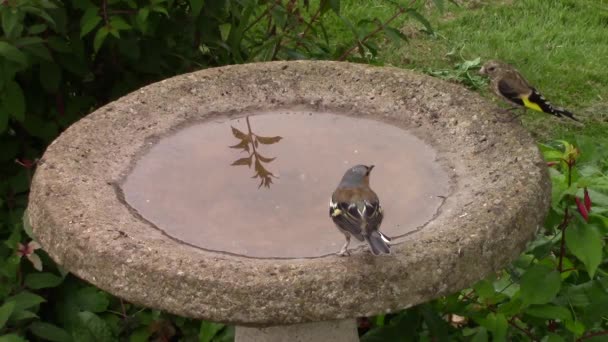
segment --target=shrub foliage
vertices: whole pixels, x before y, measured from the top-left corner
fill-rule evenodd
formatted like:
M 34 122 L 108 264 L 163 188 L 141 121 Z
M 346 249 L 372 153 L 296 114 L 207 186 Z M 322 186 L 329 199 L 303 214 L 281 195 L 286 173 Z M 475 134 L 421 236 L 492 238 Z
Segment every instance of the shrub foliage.
M 170 340 L 229 341 L 233 339 L 233 327 L 186 319 L 129 304 L 73 277 L 50 259 L 33 240 L 27 223 L 22 222 L 31 176 L 44 149 L 61 131 L 93 109 L 144 85 L 173 75 L 213 66 L 280 59 L 338 59 L 380 64 L 376 54 L 383 40 L 399 43 L 407 38 L 390 23 L 403 14 L 418 22 L 426 33 L 433 33 L 428 21 L 416 11 L 421 1 L 393 2 L 396 14 L 384 22 L 368 17 L 354 23 L 340 15 L 340 0 L 97 0 L 0 0 L 0 230 L 0 341 L 48 340 L 53 341 L 166 341 Z M 608 232 L 608 155 L 598 142 L 580 138 L 575 144 L 559 141 L 540 146 L 547 161 L 553 184 L 552 207 L 545 225 L 530 246 L 512 265 L 463 291 L 395 314 L 359 319 L 363 341 L 454 340 L 524 340 L 553 341 L 601 339 L 608 334 L 604 317 L 608 316 L 608 290 L 605 237 Z M 352 35 L 349 39 L 332 37 L 323 20 L 336 15 Z M 476 84 L 480 82 L 468 73 L 476 63 L 468 64 L 459 75 Z M 434 0 L 440 10 L 444 1 Z

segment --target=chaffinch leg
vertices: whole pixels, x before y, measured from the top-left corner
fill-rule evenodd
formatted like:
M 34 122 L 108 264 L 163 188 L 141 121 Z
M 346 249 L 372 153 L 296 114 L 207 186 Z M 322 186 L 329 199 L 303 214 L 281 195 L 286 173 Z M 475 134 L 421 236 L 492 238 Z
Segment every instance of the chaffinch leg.
M 350 242 L 350 235 L 345 233 L 346 241 L 345 243 L 337 254 L 339 256 L 351 255 L 347 248 L 349 246 Z

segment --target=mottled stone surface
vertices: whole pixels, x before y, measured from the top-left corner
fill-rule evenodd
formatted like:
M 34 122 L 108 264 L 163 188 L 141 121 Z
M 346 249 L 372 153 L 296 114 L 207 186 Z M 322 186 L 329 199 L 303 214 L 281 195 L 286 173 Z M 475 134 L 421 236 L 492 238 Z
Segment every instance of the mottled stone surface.
M 550 184 L 547 171 L 536 145 L 524 129 L 515 122 L 497 119 L 502 114 L 496 107 L 462 87 L 405 70 L 334 62 L 298 61 L 240 65 L 205 70 L 168 79 L 145 87 L 99 109 L 73 125 L 51 144 L 42 159 L 34 177 L 28 214 L 36 237 L 52 258 L 79 277 L 129 301 L 184 316 L 245 325 L 274 325 L 338 319 L 395 311 L 456 291 L 501 268 L 519 254 L 543 220 L 549 206 Z M 123 203 L 119 185 L 132 168 L 133 161 L 161 137 L 189 124 L 260 109 L 271 110 L 282 108 L 303 108 L 377 119 L 404 128 L 437 149 L 439 163 L 451 172 L 451 190 L 438 215 L 423 229 L 399 239 L 389 257 L 374 257 L 364 250 L 343 258 L 335 256 L 301 259 L 255 259 L 211 252 L 178 243 L 151 226 Z
M 313 342 L 352 342 L 359 341 L 356 319 L 345 319 L 337 321 L 328 321 L 288 325 L 257 328 L 237 326 L 235 330 L 235 342 Z

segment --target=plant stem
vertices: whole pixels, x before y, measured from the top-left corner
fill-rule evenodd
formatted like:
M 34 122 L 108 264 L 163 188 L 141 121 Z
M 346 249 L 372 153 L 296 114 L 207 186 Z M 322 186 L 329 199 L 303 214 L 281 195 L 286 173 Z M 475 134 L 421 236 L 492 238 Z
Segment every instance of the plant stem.
M 107 7 L 107 0 L 102 0 L 101 4 L 102 14 L 104 21 L 105 25 L 107 26 L 109 23 Z
M 359 41 L 359 43 L 363 43 L 376 34 L 382 30 L 389 24 L 399 16 L 407 11 L 407 9 L 403 7 L 399 7 L 398 11 L 389 18 L 386 22 L 382 24 L 373 31 L 365 36 L 364 38 Z M 342 61 L 346 59 L 360 44 L 355 44 L 342 54 L 338 59 L 338 61 Z M 409 8 L 416 0 L 412 0 L 408 5 Z
M 604 330 L 604 331 L 597 332 L 585 335 L 581 337 L 576 340 L 577 342 L 592 338 L 593 337 L 599 336 L 608 335 L 608 330 Z
M 564 210 L 564 215 L 562 223 L 560 223 L 559 228 L 562 232 L 560 247 L 560 252 L 558 266 L 558 270 L 560 273 L 563 272 L 563 258 L 565 254 L 565 231 L 567 227 L 568 223 L 569 211 L 567 206 Z
M 562 221 L 559 226 L 562 232 L 560 248 L 560 252 L 558 266 L 558 270 L 560 273 L 563 272 L 563 258 L 565 254 L 565 232 L 568 225 L 570 219 L 569 214 L 569 209 L 566 203 L 566 207 L 564 209 L 564 216 Z M 574 158 L 566 162 L 568 169 L 568 173 L 567 177 L 568 188 L 572 187 L 571 186 L 572 180 L 572 169 L 575 163 Z
M 523 328 L 519 326 L 515 323 L 515 317 L 511 317 L 508 321 L 509 325 L 521 331 L 529 337 L 531 341 L 538 341 L 538 339 L 527 329 Z

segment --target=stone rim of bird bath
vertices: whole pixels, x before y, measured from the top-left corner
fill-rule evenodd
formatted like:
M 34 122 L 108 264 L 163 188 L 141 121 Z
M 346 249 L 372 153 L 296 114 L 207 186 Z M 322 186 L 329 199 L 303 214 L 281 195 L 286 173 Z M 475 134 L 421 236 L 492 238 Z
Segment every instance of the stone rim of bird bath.
M 533 139 L 516 121 L 504 120 L 504 114 L 496 106 L 460 86 L 406 70 L 338 62 L 294 61 L 248 64 L 209 69 L 175 77 L 147 86 L 101 108 L 74 124 L 49 146 L 38 166 L 31 189 L 28 217 L 36 238 L 53 259 L 75 275 L 113 294 L 135 303 L 183 316 L 241 325 L 266 326 L 342 319 L 396 311 L 461 289 L 506 265 L 518 255 L 543 221 L 549 207 L 550 184 L 546 166 Z M 332 256 L 304 259 L 256 259 L 207 251 L 179 243 L 151 227 L 123 203 L 116 185 L 128 174 L 134 160 L 159 138 L 189 123 L 260 109 L 294 108 L 306 108 L 380 120 L 406 129 L 435 148 L 440 163 L 451 172 L 451 190 L 437 216 L 421 230 L 397 240 L 391 256 L 373 257 L 365 250 L 347 257 Z

